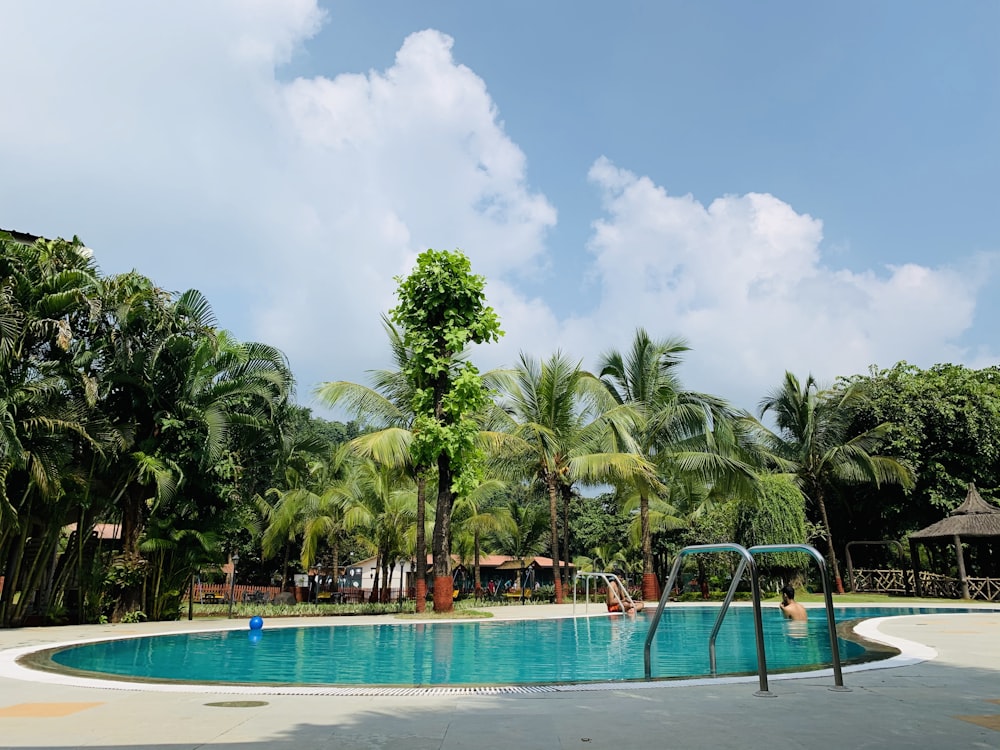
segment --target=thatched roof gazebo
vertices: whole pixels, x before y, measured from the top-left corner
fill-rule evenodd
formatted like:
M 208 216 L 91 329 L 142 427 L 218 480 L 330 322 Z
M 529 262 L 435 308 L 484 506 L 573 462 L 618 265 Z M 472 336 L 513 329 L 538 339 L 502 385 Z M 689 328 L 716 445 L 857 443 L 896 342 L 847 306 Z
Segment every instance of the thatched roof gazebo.
M 1000 509 L 984 500 L 976 489 L 974 483 L 970 483 L 967 496 L 963 503 L 942 520 L 910 535 L 909 540 L 917 596 L 922 596 L 922 588 L 919 575 L 919 561 L 916 544 L 949 539 L 955 545 L 962 597 L 966 599 L 970 598 L 969 584 L 962 547 L 962 538 L 1000 537 Z

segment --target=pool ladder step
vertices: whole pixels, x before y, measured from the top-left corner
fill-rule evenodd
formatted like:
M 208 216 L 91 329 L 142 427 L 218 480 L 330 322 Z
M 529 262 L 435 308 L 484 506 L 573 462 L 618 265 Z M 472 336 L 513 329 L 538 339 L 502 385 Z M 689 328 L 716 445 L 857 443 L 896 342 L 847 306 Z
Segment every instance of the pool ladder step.
M 795 551 L 807 553 L 816 561 L 819 568 L 824 589 L 835 685 L 830 690 L 849 691 L 844 685 L 832 600 L 831 584 L 825 561 L 820 553 L 812 546 L 801 544 L 775 545 L 758 545 L 748 549 L 736 543 L 723 543 L 707 545 L 691 545 L 682 549 L 676 557 L 647 634 L 644 651 L 645 678 L 651 679 L 651 647 L 663 612 L 677 579 L 684 557 L 692 554 L 735 553 L 740 556 L 740 561 L 718 615 L 709 640 L 709 655 L 711 675 L 716 675 L 716 662 L 715 641 L 729 607 L 746 569 L 750 569 L 758 668 L 759 688 L 755 695 L 765 697 L 773 696 L 768 687 L 766 660 L 762 626 L 761 601 L 758 572 L 754 557 L 756 555 Z

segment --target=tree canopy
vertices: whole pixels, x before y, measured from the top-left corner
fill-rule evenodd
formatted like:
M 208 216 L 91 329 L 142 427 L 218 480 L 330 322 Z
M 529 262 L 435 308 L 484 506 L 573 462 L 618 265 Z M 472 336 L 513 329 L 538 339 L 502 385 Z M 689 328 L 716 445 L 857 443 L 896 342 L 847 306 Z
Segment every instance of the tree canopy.
M 502 334 L 497 316 L 485 299 L 485 278 L 472 273 L 470 260 L 460 252 L 428 250 L 418 255 L 416 268 L 406 277 L 398 277 L 397 306 L 390 311 L 390 318 L 403 329 L 403 342 L 409 354 L 404 374 L 412 389 L 413 433 L 410 451 L 418 471 L 425 472 L 436 465 L 438 488 L 432 546 L 436 581 L 434 599 L 435 611 L 449 611 L 453 607 L 450 568 L 450 523 L 454 496 L 471 493 L 479 480 L 480 452 L 477 442 L 479 427 L 473 415 L 485 408 L 489 399 L 475 366 L 461 356 L 466 346 L 497 341 Z

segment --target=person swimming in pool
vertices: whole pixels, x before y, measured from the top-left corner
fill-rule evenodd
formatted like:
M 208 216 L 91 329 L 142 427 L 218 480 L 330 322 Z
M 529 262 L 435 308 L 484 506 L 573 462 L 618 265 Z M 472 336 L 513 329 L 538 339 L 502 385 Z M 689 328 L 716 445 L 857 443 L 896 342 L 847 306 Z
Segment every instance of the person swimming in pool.
M 787 619 L 798 621 L 803 621 L 807 619 L 807 613 L 805 609 L 802 605 L 795 601 L 795 589 L 789 584 L 787 584 L 781 589 L 782 599 L 780 606 L 782 612 Z

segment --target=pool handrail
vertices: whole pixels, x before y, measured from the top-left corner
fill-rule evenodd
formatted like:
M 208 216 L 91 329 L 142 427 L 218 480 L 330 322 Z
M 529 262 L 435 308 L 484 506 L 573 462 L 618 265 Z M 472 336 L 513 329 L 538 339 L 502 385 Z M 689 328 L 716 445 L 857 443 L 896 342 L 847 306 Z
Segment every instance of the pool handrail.
M 820 552 L 810 545 L 802 544 L 776 544 L 772 545 L 756 545 L 748 549 L 750 555 L 766 554 L 797 551 L 809 554 L 817 563 L 823 585 L 835 684 L 831 690 L 844 691 L 850 691 L 844 685 L 835 618 L 833 610 L 832 593 L 832 588 L 828 570 L 825 560 Z
M 716 639 L 720 629 L 744 572 L 747 563 L 746 559 L 741 556 L 740 562 L 734 574 L 725 598 L 709 638 L 709 653 L 710 671 L 714 677 L 717 673 L 716 645 Z
M 651 679 L 651 646 L 663 611 L 669 599 L 684 557 L 690 554 L 697 554 L 721 552 L 735 552 L 742 557 L 742 567 L 750 568 L 758 668 L 759 688 L 755 695 L 765 697 L 774 695 L 768 690 L 766 659 L 764 645 L 758 573 L 755 561 L 746 548 L 741 545 L 733 543 L 720 543 L 722 544 L 691 545 L 682 549 L 676 557 L 647 634 L 644 650 L 645 679 Z M 716 626 L 718 627 L 725 612 L 724 608 L 717 619 Z M 735 586 L 731 584 L 731 594 L 735 590 Z M 727 600 L 731 600 L 731 596 L 727 596 Z

